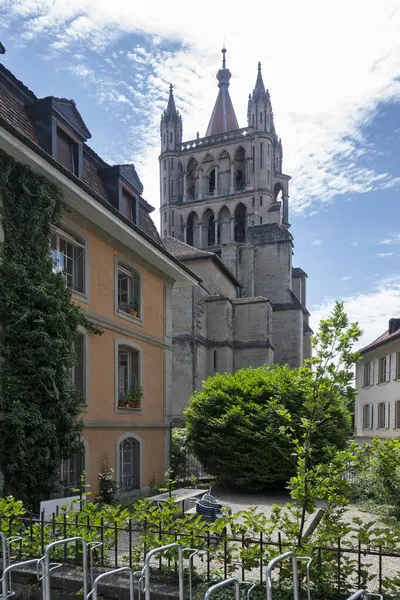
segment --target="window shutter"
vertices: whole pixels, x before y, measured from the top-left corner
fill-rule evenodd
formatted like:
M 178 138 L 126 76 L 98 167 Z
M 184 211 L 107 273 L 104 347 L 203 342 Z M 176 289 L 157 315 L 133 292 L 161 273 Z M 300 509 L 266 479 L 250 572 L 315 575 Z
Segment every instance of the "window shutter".
M 371 387 L 374 383 L 374 361 L 371 361 L 370 366 L 369 381 L 369 385 L 371 385 Z
M 391 365 L 391 354 L 388 354 L 386 358 L 386 381 L 390 381 Z
M 369 428 L 372 429 L 373 429 L 374 419 L 374 407 L 371 403 L 370 408 L 370 421 Z
M 386 402 L 385 419 L 385 428 L 390 428 L 390 402 Z

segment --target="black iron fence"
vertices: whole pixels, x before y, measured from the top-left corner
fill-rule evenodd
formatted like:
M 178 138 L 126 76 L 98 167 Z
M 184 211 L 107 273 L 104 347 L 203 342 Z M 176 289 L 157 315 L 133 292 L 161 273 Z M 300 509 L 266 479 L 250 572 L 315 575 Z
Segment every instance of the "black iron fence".
M 149 550 L 175 541 L 187 547 L 200 549 L 198 558 L 194 565 L 203 582 L 235 576 L 244 581 L 265 582 L 265 567 L 271 558 L 286 551 L 290 547 L 278 532 L 275 540 L 267 539 L 262 532 L 256 536 L 230 535 L 226 529 L 219 533 L 209 531 L 201 535 L 173 530 L 166 531 L 145 521 L 140 527 L 134 519 L 129 519 L 122 523 L 120 517 L 108 521 L 105 516 L 96 517 L 94 507 L 92 519 L 88 513 L 84 519 L 77 513 L 72 520 L 70 514 L 53 514 L 51 518 L 20 517 L 0 520 L 0 530 L 6 534 L 21 535 L 22 541 L 14 546 L 14 559 L 20 559 L 42 557 L 47 543 L 57 540 L 80 535 L 89 541 L 99 541 L 103 544 L 94 555 L 94 566 L 116 568 L 123 566 L 135 567 L 142 564 Z M 370 591 L 385 593 L 391 584 L 390 579 L 395 580 L 400 569 L 400 552 L 394 552 L 364 544 L 360 541 L 351 547 L 349 541 L 338 538 L 336 546 L 312 547 L 313 561 L 311 576 L 318 589 L 318 581 L 326 579 L 328 570 L 332 588 L 339 594 L 365 587 L 367 580 Z M 82 563 L 77 547 L 62 548 L 63 560 L 74 564 Z M 161 572 L 178 570 L 175 557 L 158 558 L 158 567 Z

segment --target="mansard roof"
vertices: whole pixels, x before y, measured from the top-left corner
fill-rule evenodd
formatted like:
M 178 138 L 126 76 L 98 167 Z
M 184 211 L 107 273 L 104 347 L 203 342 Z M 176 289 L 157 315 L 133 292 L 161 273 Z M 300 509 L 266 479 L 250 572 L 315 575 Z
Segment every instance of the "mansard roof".
M 8 130 L 26 144 L 42 155 L 57 168 L 66 172 L 41 146 L 39 139 L 35 122 L 30 113 L 29 107 L 45 101 L 55 107 L 57 111 L 64 111 L 65 118 L 76 119 L 75 124 L 80 127 L 83 135 L 90 134 L 73 101 L 54 97 L 53 96 L 39 100 L 36 95 L 12 74 L 4 65 L 0 64 L 0 125 Z M 98 201 L 106 206 L 121 219 L 125 218 L 112 206 L 101 175 L 101 171 L 111 167 L 85 143 L 83 143 L 83 163 L 82 176 L 81 180 L 71 174 L 75 184 L 83 188 Z M 131 224 L 132 228 L 136 229 L 146 237 L 151 243 L 156 244 L 158 248 L 163 248 L 159 234 L 149 214 L 153 208 L 140 196 L 139 207 L 139 225 Z M 138 190 L 143 188 L 132 165 L 120 165 L 119 168 L 125 179 L 129 179 L 132 184 L 135 177 Z

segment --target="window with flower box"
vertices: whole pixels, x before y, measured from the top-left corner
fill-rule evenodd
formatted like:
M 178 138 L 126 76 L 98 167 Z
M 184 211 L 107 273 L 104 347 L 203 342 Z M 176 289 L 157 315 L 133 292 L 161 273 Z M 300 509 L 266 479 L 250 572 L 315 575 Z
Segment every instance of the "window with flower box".
M 135 318 L 141 318 L 141 279 L 140 274 L 131 268 L 118 264 L 117 273 L 117 306 L 118 310 Z
M 140 352 L 132 347 L 126 346 L 119 346 L 118 351 L 118 408 L 140 410 L 142 407 L 143 393 L 140 378 Z

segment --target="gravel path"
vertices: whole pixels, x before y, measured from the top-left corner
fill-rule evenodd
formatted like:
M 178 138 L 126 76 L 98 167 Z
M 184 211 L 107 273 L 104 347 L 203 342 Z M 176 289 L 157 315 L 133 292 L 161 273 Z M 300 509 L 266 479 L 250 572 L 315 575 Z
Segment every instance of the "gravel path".
M 230 507 L 233 513 L 243 510 L 247 510 L 251 507 L 256 507 L 258 512 L 262 513 L 267 517 L 271 516 L 273 504 L 277 504 L 283 506 L 289 501 L 289 496 L 282 494 L 271 494 L 267 495 L 257 494 L 245 494 L 222 491 L 216 489 L 211 492 L 222 504 Z M 367 568 L 369 573 L 375 576 L 369 586 L 370 591 L 374 591 L 378 590 L 379 556 L 361 556 L 361 563 L 363 568 Z M 364 522 L 373 521 L 377 521 L 376 516 L 369 512 L 360 510 L 359 508 L 353 505 L 348 505 L 345 518 L 350 522 L 357 516 Z M 388 558 L 384 557 L 382 560 L 382 572 L 384 577 L 392 577 L 398 574 L 400 570 L 400 559 L 396 558 Z M 129 543 L 128 534 L 122 533 L 119 539 L 119 557 L 123 554 L 127 554 L 129 550 Z M 207 568 L 207 560 L 196 557 L 193 563 L 199 572 L 206 572 Z M 255 581 L 259 580 L 260 574 L 260 569 L 255 569 L 250 572 L 246 570 L 245 579 Z M 211 570 L 218 568 L 223 569 L 223 564 L 213 560 L 210 565 Z M 236 576 L 242 577 L 241 565 L 237 564 Z M 278 533 L 274 533 L 271 537 L 274 541 L 278 541 Z M 136 535 L 132 540 L 134 546 L 136 540 Z M 357 554 L 351 556 L 357 561 Z M 356 576 L 354 582 L 356 587 Z M 382 526 L 383 523 L 376 523 Z M 356 547 L 356 541 L 353 546 Z

